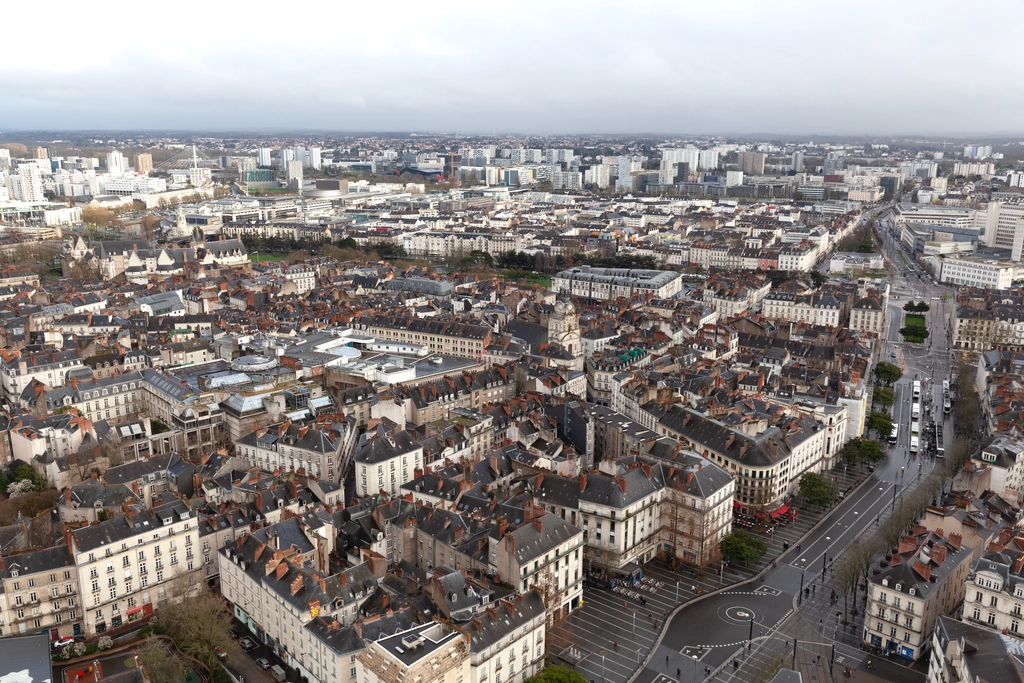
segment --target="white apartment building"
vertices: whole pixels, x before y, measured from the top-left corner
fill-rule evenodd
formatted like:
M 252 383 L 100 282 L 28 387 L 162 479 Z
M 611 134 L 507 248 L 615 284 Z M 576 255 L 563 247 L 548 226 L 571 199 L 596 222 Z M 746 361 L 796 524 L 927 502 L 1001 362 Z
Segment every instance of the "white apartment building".
M 354 418 L 350 416 L 343 422 L 320 423 L 313 425 L 285 422 L 261 428 L 235 441 L 236 456 L 267 472 L 279 470 L 302 473 L 320 479 L 335 481 L 339 480 L 355 447 L 357 429 Z
M 54 388 L 66 385 L 68 372 L 83 365 L 78 350 L 56 350 L 30 354 L 25 353 L 20 350 L 8 349 L 0 353 L 0 371 L 4 392 L 8 398 L 16 400 L 33 379 Z
M 892 654 L 916 661 L 923 655 L 930 641 L 932 630 L 939 616 L 953 613 L 964 598 L 965 584 L 970 566 L 971 549 L 961 544 L 959 535 L 951 533 L 947 539 L 936 533 L 926 532 L 917 536 L 905 536 L 900 543 L 898 552 L 894 552 L 877 574 L 873 573 L 868 578 L 869 585 L 862 642 Z
M 357 676 L 353 673 L 355 651 L 339 643 L 328 642 L 332 623 L 342 627 L 355 623 L 358 618 L 358 606 L 374 594 L 378 584 L 368 562 L 328 576 L 309 565 L 317 551 L 307 537 L 293 539 L 288 547 L 278 534 L 262 530 L 256 534 L 249 534 L 220 551 L 221 593 L 232 606 L 233 614 L 254 634 L 256 639 L 272 648 L 290 667 L 296 668 L 313 681 L 355 683 Z
M 199 534 L 194 512 L 183 502 L 176 501 L 72 531 L 70 537 L 70 549 L 77 567 L 83 606 L 83 632 L 90 636 L 121 627 L 150 614 L 164 601 L 173 598 L 168 584 L 180 575 L 198 570 L 201 564 L 196 558 Z
M 1017 271 L 1017 265 L 1011 262 L 979 257 L 963 256 L 948 256 L 944 259 L 940 259 L 939 280 L 944 283 L 996 289 L 1008 289 L 1012 284 Z M 1024 239 L 1024 229 L 1020 233 Z
M 402 486 L 415 478 L 415 471 L 423 467 L 423 448 L 407 431 L 400 431 L 393 434 L 378 436 L 360 445 L 354 457 L 356 494 L 359 498 L 383 492 L 396 496 Z M 443 460 L 435 464 L 439 467 L 445 465 Z M 467 448 L 465 455 L 471 455 Z
M 587 169 L 584 173 L 584 182 L 589 185 L 594 184 L 600 189 L 605 189 L 610 185 L 611 179 L 611 166 L 607 164 L 596 164 Z
M 551 174 L 552 185 L 553 189 L 580 190 L 583 188 L 583 174 L 579 172 L 563 172 L 557 171 Z
M 295 264 L 285 269 L 283 275 L 284 279 L 288 282 L 294 283 L 298 294 L 302 294 L 316 288 L 316 272 L 309 266 L 302 264 Z
M 657 298 L 670 298 L 681 290 L 681 276 L 678 272 L 668 271 L 583 266 L 558 272 L 553 279 L 551 289 L 555 292 L 568 291 L 571 295 L 589 299 L 614 300 L 620 297 L 630 297 L 634 293 L 650 294 Z
M 542 589 L 549 624 L 559 620 L 580 606 L 583 592 L 583 531 L 554 514 L 540 511 L 534 513 L 532 519 L 514 531 L 509 531 L 496 542 L 494 564 L 499 575 L 523 592 L 535 587 Z
M 463 634 L 444 623 L 433 622 L 373 641 L 357 655 L 357 670 L 359 683 L 465 683 L 472 678 L 468 645 Z M 497 683 L 499 675 L 497 671 L 493 680 Z
M 80 601 L 77 569 L 67 547 L 62 545 L 5 557 L 0 566 L 3 593 L 0 597 L 0 637 L 44 631 L 48 631 L 52 639 L 81 635 L 82 606 Z
M 459 628 L 469 641 L 470 673 L 469 683 L 489 683 L 500 680 L 504 683 L 520 683 L 533 676 L 543 667 L 546 613 L 543 597 L 539 591 L 529 590 L 495 603 L 493 607 Z
M 989 552 L 973 562 L 967 579 L 962 616 L 963 621 L 1024 639 L 1024 554 L 1017 550 L 1015 544 L 1007 548 L 1009 553 Z M 1006 534 L 998 545 L 1005 546 L 1010 534 Z
M 818 249 L 814 244 L 806 244 L 792 245 L 783 247 L 779 253 L 779 261 L 778 270 L 799 271 L 803 272 L 810 271 L 814 267 L 818 254 Z

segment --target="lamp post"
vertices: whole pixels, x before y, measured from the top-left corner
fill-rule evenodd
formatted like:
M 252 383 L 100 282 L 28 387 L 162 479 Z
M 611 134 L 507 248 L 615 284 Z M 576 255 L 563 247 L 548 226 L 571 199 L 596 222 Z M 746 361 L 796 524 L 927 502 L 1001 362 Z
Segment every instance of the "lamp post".
M 720 570 L 719 574 L 720 578 L 720 585 L 724 585 L 724 560 L 720 560 Z
M 601 654 L 602 660 L 602 681 L 606 681 L 605 673 L 606 671 L 605 666 L 605 662 L 606 650 L 602 650 L 600 654 Z
M 831 539 L 828 535 L 826 538 L 827 543 L 825 552 L 823 556 L 823 564 L 822 579 L 824 582 L 827 565 L 828 555 L 830 548 Z
M 754 620 L 754 614 L 755 613 L 751 612 L 749 625 L 748 644 L 748 653 L 752 648 L 752 635 Z
M 675 582 L 676 586 L 676 592 L 675 601 L 677 605 L 679 602 L 679 587 L 680 583 L 678 580 Z
M 696 683 L 697 679 L 697 668 L 698 656 L 693 654 L 692 658 L 694 666 L 694 682 Z
M 803 563 L 799 566 L 801 566 L 800 589 L 798 593 L 798 606 L 802 604 L 803 591 L 804 579 L 804 574 L 806 567 L 806 558 L 801 558 L 800 562 Z
M 893 500 L 891 508 L 893 511 L 895 507 L 898 490 L 898 486 L 894 481 L 893 486 L 894 486 L 893 493 Z

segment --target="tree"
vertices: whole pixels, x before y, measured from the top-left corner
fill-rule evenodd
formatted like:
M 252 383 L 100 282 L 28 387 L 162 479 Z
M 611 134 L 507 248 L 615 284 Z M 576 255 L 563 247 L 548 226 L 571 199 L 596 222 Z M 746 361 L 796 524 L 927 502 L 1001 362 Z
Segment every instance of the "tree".
M 799 490 L 801 495 L 808 503 L 822 507 L 829 505 L 833 500 L 835 493 L 835 489 L 834 482 L 826 479 L 819 474 L 811 472 L 806 472 L 801 478 L 799 482 Z
M 579 673 L 562 666 L 552 665 L 543 669 L 535 675 L 526 679 L 526 683 L 587 683 L 587 679 Z
M 882 408 L 890 408 L 894 403 L 894 392 L 891 388 L 876 386 L 873 391 L 873 403 Z
M 140 224 L 147 240 L 153 240 L 155 236 L 155 227 L 159 224 L 161 219 L 159 217 L 152 215 L 147 215 L 142 217 Z
M 82 221 L 99 229 L 105 229 L 109 228 L 118 222 L 115 212 L 109 209 L 96 205 L 89 205 L 83 209 L 81 215 Z
M 902 376 L 902 372 L 897 365 L 883 361 L 878 363 L 875 368 L 875 374 L 878 381 L 890 386 L 896 383 Z
M 841 453 L 844 461 L 852 465 L 854 465 L 865 462 L 875 462 L 881 460 L 884 456 L 884 452 L 879 442 L 874 440 L 864 439 L 858 437 L 848 441 L 844 446 Z
M 745 564 L 751 564 L 759 562 L 767 549 L 767 543 L 761 539 L 753 536 L 741 529 L 737 529 L 724 537 L 720 543 L 720 548 L 723 556 Z
M 175 578 L 171 590 L 172 596 L 168 603 L 161 606 L 157 626 L 160 633 L 170 636 L 182 652 L 204 664 L 211 671 L 217 670 L 218 662 L 216 647 L 229 647 L 231 642 L 227 634 L 230 626 L 231 617 L 219 595 L 215 595 L 198 577 L 190 573 L 184 573 Z
M 180 679 L 181 665 L 176 655 L 172 652 L 167 644 L 160 639 L 151 637 L 145 640 L 137 651 L 140 663 L 143 665 L 151 683 L 177 683 Z
M 926 327 L 908 326 L 899 329 L 899 333 L 904 337 L 905 341 L 912 342 L 921 343 L 928 337 L 930 333 Z
M 893 424 L 891 416 L 884 412 L 872 411 L 865 422 L 867 429 L 876 431 L 880 439 L 888 439 L 892 432 Z

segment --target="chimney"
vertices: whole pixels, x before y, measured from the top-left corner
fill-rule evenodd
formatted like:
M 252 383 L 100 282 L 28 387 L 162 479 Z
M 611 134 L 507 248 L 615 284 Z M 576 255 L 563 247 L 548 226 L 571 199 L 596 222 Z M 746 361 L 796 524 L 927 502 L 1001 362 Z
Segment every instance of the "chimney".
M 587 484 L 587 474 L 583 473 L 580 478 L 580 493 L 584 492 L 586 488 Z
M 281 580 L 288 570 L 288 563 L 283 561 L 282 561 L 277 564 L 276 571 L 275 575 L 277 580 Z
M 533 523 L 536 528 L 538 532 L 543 533 L 542 524 L 542 518 L 538 516 L 533 519 Z
M 627 489 L 627 483 L 625 478 L 624 477 L 622 478 L 618 478 L 618 482 L 619 488 L 620 488 L 622 493 L 625 494 Z
M 303 581 L 301 576 L 297 576 L 291 583 L 290 587 L 291 595 L 296 595 L 303 585 Z

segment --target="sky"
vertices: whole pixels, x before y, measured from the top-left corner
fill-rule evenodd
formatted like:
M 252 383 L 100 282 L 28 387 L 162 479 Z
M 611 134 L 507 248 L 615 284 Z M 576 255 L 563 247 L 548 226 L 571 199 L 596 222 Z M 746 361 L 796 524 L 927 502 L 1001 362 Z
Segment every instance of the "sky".
M 515 0 L 499 3 L 477 0 L 246 2 L 178 0 L 171 2 L 108 1 L 96 6 L 54 0 L 4 4 L 0 17 L 5 50 L 0 65 L 0 132 L 22 130 L 385 131 L 554 134 L 623 133 L 849 135 L 904 135 L 1011 134 L 1024 131 L 1024 62 L 1016 53 L 1024 17 L 1024 2 L 876 0 L 771 0 L 637 1 Z

